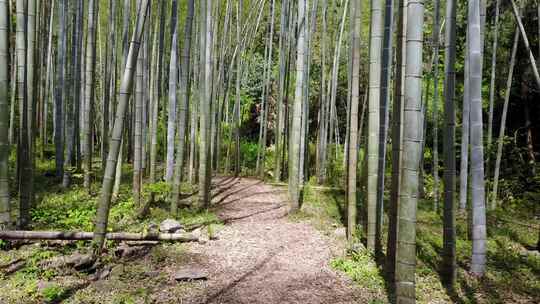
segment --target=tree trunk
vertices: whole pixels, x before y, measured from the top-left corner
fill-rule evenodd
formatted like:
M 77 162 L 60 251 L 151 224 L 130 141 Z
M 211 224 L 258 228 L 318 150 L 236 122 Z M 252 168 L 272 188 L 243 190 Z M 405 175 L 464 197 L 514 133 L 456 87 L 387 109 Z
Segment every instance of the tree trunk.
M 493 45 L 492 49 L 491 72 L 490 84 L 489 97 L 489 103 L 487 135 L 487 141 L 486 146 L 489 152 L 491 149 L 492 138 L 493 130 L 493 117 L 495 94 L 496 71 L 497 59 L 498 38 L 499 34 L 499 20 L 500 4 L 501 0 L 496 0 L 495 14 L 495 18 L 493 32 Z M 489 157 L 492 153 L 488 153 L 488 158 L 486 161 L 486 176 L 489 176 L 490 165 L 490 161 Z M 494 205 L 491 206 L 494 207 Z
M 309 173 L 309 142 L 308 138 L 309 134 L 309 117 L 310 91 L 309 86 L 310 82 L 311 56 L 312 37 L 316 27 L 316 13 L 318 4 L 318 0 L 313 1 L 313 3 L 310 14 L 309 9 L 310 5 L 309 0 L 306 0 L 305 25 L 305 41 L 304 45 L 305 61 L 305 67 L 304 71 L 305 75 L 303 89 L 303 98 L 304 98 L 302 110 L 301 129 L 299 172 L 299 180 L 302 185 L 307 180 Z
M 29 126 L 28 107 L 29 98 L 27 88 L 28 84 L 27 61 L 28 56 L 27 23 L 27 1 L 23 0 L 18 0 L 16 7 L 16 16 L 17 20 L 16 35 L 16 42 L 17 64 L 18 69 L 17 76 L 17 86 L 19 110 L 19 127 L 18 160 L 19 208 L 19 226 L 23 227 L 27 226 L 30 220 L 30 212 L 32 192 L 28 191 L 33 187 L 28 182 L 32 173 L 30 169 L 30 165 L 31 159 L 28 135 L 27 131 Z
M 157 80 L 158 70 L 162 67 L 159 65 L 158 46 L 158 38 L 159 34 L 158 29 L 158 23 L 156 22 L 154 33 L 154 37 L 152 45 L 152 55 L 154 61 L 152 67 L 152 76 L 150 82 L 150 90 L 151 100 L 150 105 L 151 109 L 150 124 L 151 125 L 150 132 L 150 182 L 155 183 L 157 179 L 156 165 L 157 157 L 157 144 L 158 114 L 159 110 L 158 85 Z
M 348 200 L 347 229 L 348 240 L 352 240 L 355 235 L 357 220 L 357 172 L 358 152 L 357 148 L 358 144 L 358 113 L 360 88 L 361 46 L 361 3 L 358 1 L 354 1 L 351 5 L 351 18 L 353 18 L 352 29 L 353 33 L 352 48 L 352 73 L 351 94 L 350 125 L 350 133 L 348 149 L 348 173 L 347 196 Z
M 280 25 L 279 48 L 280 52 L 279 59 L 279 90 L 276 108 L 277 112 L 275 134 L 275 160 L 274 181 L 278 183 L 281 179 L 282 169 L 282 152 L 284 144 L 284 127 L 285 107 L 284 102 L 285 90 L 284 92 L 285 84 L 286 57 L 288 52 L 287 33 L 286 29 L 287 29 L 289 21 L 289 0 L 282 0 Z
M 261 118 L 259 134 L 259 149 L 257 159 L 257 173 L 260 178 L 264 178 L 264 170 L 266 146 L 266 140 L 267 120 L 269 109 L 269 105 L 267 101 L 268 98 L 271 94 L 271 89 L 270 82 L 272 71 L 272 60 L 273 42 L 274 20 L 275 11 L 274 8 L 275 4 L 275 0 L 272 0 L 271 7 L 271 17 L 269 33 L 267 44 L 268 52 L 267 57 L 267 61 L 265 65 L 265 73 L 263 85 L 262 104 Z
M 34 164 L 35 160 L 34 149 L 35 108 L 36 100 L 36 96 L 34 89 L 36 87 L 36 81 L 38 73 L 35 73 L 36 43 L 36 23 L 37 7 L 36 0 L 27 0 L 27 31 L 26 70 L 26 89 L 27 107 L 25 112 L 27 124 L 22 130 L 25 134 L 26 139 L 28 143 L 27 146 L 27 161 L 23 167 L 23 171 L 25 171 L 23 183 L 25 188 L 21 191 L 27 192 L 28 202 L 28 206 L 34 207 Z
M 156 115 L 158 115 L 159 108 L 159 103 L 161 103 L 163 99 L 164 84 L 163 73 L 165 70 L 164 56 L 165 48 L 166 17 L 167 9 L 167 5 L 168 1 L 159 1 L 158 5 L 160 10 L 159 15 L 159 33 L 158 50 L 157 57 L 158 55 L 157 76 L 157 81 L 155 89 L 156 89 L 158 107 L 157 105 Z M 162 107 L 165 109 L 165 106 Z M 157 122 L 156 125 L 157 128 Z
M 470 65 L 468 48 L 469 40 L 469 28 L 467 28 L 467 33 L 464 58 L 464 90 L 463 95 L 462 118 L 462 129 L 461 148 L 460 152 L 461 156 L 460 165 L 460 210 L 465 210 L 467 205 L 468 195 L 468 180 L 469 166 L 468 162 L 469 152 L 470 124 L 470 82 L 469 78 L 470 74 L 469 71 Z
M 266 83 L 265 82 L 266 88 L 267 96 L 272 96 L 272 86 L 271 77 L 272 73 L 273 51 L 274 24 L 275 14 L 275 0 L 272 0 L 272 7 L 270 31 L 270 38 L 269 55 L 268 59 L 267 68 L 268 69 Z M 263 130 L 262 141 L 265 147 L 267 142 L 268 118 L 270 108 L 268 104 L 264 117 Z M 266 156 L 266 149 L 262 149 L 262 158 L 261 162 L 262 164 L 261 177 L 265 176 L 264 175 L 264 167 Z
M 75 112 L 75 103 L 79 101 L 77 100 L 79 86 L 77 81 L 79 77 L 77 76 L 79 64 L 78 49 L 79 46 L 77 42 L 78 40 L 79 30 L 78 25 L 82 17 L 81 11 L 79 6 L 82 5 L 82 1 L 77 1 L 75 6 L 72 10 L 73 19 L 72 23 L 71 56 L 71 61 L 67 78 L 66 95 L 70 97 L 66 101 L 66 137 L 65 142 L 66 142 L 64 162 L 64 171 L 62 185 L 64 188 L 68 188 L 71 182 L 71 174 L 74 170 L 73 156 L 75 149 L 75 116 L 79 114 Z
M 212 152 L 213 160 L 213 170 L 219 170 L 220 166 L 222 150 L 222 132 L 223 112 L 227 113 L 226 116 L 228 116 L 228 98 L 229 82 L 230 78 L 228 74 L 230 70 L 229 66 L 226 62 L 226 57 L 231 49 L 227 39 L 230 39 L 231 35 L 231 31 L 229 29 L 231 21 L 231 1 L 227 0 L 225 8 L 225 18 L 222 33 L 222 38 L 220 47 L 221 51 L 219 55 L 219 69 L 217 82 L 219 86 L 217 96 L 216 95 L 217 102 L 216 106 L 217 114 L 215 130 L 215 136 L 213 139 L 214 147 Z
M 424 5 L 422 1 L 409 1 L 407 7 L 406 58 L 405 91 L 405 107 L 404 116 L 403 151 L 403 165 L 401 173 L 401 194 L 399 207 L 397 248 L 396 263 L 396 303 L 415 303 L 415 297 L 416 233 L 416 215 L 418 196 L 418 169 L 420 164 L 421 144 L 423 137 L 422 126 L 419 124 L 423 121 L 422 112 L 422 57 L 423 35 Z
M 96 251 L 100 252 L 102 248 L 106 235 L 109 211 L 115 170 L 121 144 L 121 140 L 124 127 L 124 120 L 133 83 L 133 76 L 138 55 L 140 43 L 146 19 L 148 8 L 148 0 L 142 0 L 141 4 L 138 10 L 136 25 L 125 66 L 119 93 L 119 102 L 116 111 L 116 115 L 113 128 L 109 153 L 107 160 L 99 202 L 93 239 L 96 245 Z
M 514 0 L 511 0 L 512 6 L 512 10 L 520 31 L 524 44 L 527 53 L 529 57 L 530 65 L 532 69 L 535 81 L 539 89 L 540 89 L 540 76 L 539 74 L 537 65 L 533 54 L 530 48 L 530 45 L 523 25 L 519 12 Z
M 242 21 L 243 7 L 243 1 L 239 0 L 238 4 L 237 13 L 237 36 L 238 52 L 236 56 L 237 63 L 236 68 L 236 93 L 234 111 L 234 124 L 235 158 L 234 165 L 235 163 L 234 172 L 235 176 L 239 175 L 241 170 L 240 163 L 240 120 L 240 114 L 241 106 L 240 102 L 242 71 L 242 62 L 243 48 L 242 41 L 240 37 L 240 25 Z
M 444 127 L 443 137 L 444 143 L 443 147 L 444 151 L 444 189 L 443 198 L 444 202 L 443 223 L 443 259 L 442 263 L 443 275 L 445 282 L 448 286 L 453 287 L 456 279 L 456 254 L 455 205 L 456 176 L 455 145 L 455 75 L 456 53 L 456 18 L 457 4 L 455 0 L 447 0 L 446 5 L 446 10 L 445 47 L 445 55 L 444 68 L 445 76 L 443 92 L 444 96 Z
M 180 96 L 177 136 L 177 149 L 173 190 L 173 198 L 171 204 L 171 214 L 175 217 L 180 198 L 180 185 L 183 178 L 183 166 L 185 154 L 187 124 L 190 95 L 190 61 L 191 49 L 192 29 L 194 9 L 194 0 L 188 0 L 188 10 L 185 22 L 184 34 L 185 34 L 183 51 L 181 57 L 179 98 Z
M 147 171 L 148 149 L 148 141 L 149 115 L 150 93 L 149 86 L 150 88 L 150 63 L 149 56 L 151 45 L 149 42 L 151 35 L 151 31 L 149 30 L 143 34 L 143 44 L 144 46 L 142 55 L 143 65 L 143 93 L 142 116 L 141 152 L 141 184 Z M 152 11 L 150 6 L 149 11 L 150 15 Z
M 122 168 L 123 162 L 124 140 L 125 139 L 121 138 L 121 142 L 117 159 L 116 168 L 115 166 L 114 183 L 112 197 L 113 201 L 117 199 L 119 195 L 120 187 L 122 180 Z
M 476 275 L 482 276 L 485 270 L 486 246 L 486 219 L 484 182 L 484 163 L 482 117 L 482 98 L 481 94 L 482 84 L 482 58 L 480 16 L 480 4 L 478 0 L 469 1 L 469 13 L 468 11 L 469 25 L 469 77 L 470 113 L 471 135 L 470 133 L 471 149 L 471 169 L 472 177 L 471 181 L 472 193 L 472 248 L 471 271 Z
M 133 170 L 133 179 L 132 183 L 133 187 L 133 196 L 135 205 L 139 207 L 141 206 L 141 197 L 142 175 L 142 147 L 143 143 L 142 138 L 142 131 L 143 127 L 142 120 L 142 109 L 144 100 L 144 84 L 143 80 L 144 72 L 144 67 L 143 54 L 141 53 L 137 58 L 134 105 L 135 107 L 134 118 L 135 122 L 134 131 Z M 145 45 L 143 37 L 143 41 L 140 47 L 140 51 L 143 52 Z
M 434 80 L 433 91 L 432 116 L 433 122 L 433 145 L 432 149 L 433 153 L 433 167 L 432 171 L 433 177 L 433 191 L 434 207 L 436 211 L 438 211 L 439 199 L 439 155 L 438 149 L 439 145 L 438 132 L 438 125 L 439 117 L 438 119 L 439 105 L 439 43 L 440 21 L 440 1 L 436 0 L 434 8 L 435 12 L 433 31 L 433 82 Z M 427 107 L 428 100 L 424 101 Z M 424 138 L 426 137 L 424 133 Z M 425 119 L 426 123 L 427 119 Z
M 509 71 L 506 85 L 505 96 L 501 121 L 498 140 L 497 145 L 497 150 L 493 182 L 493 186 L 491 196 L 491 208 L 495 209 L 497 206 L 498 186 L 500 170 L 500 165 L 502 157 L 502 152 L 504 141 L 504 136 L 505 132 L 507 115 L 511 90 L 512 86 L 513 75 L 516 58 L 517 49 L 519 40 L 519 30 L 517 27 L 516 30 L 509 68 Z
M 327 125 L 327 110 L 326 112 L 327 104 L 326 75 L 327 77 L 326 57 L 327 49 L 326 44 L 327 36 L 326 38 L 327 28 L 327 0 L 323 0 L 322 9 L 322 31 L 320 40 L 321 50 L 321 76 L 319 118 L 318 116 L 319 123 L 318 128 L 319 126 L 317 149 L 317 157 L 316 168 L 317 180 L 319 184 L 324 184 L 326 177 L 325 168 L 326 153 L 327 145 L 326 147 L 327 131 L 326 127 Z
M 197 178 L 196 169 L 197 152 L 198 142 L 197 138 L 198 132 L 198 118 L 200 94 L 196 94 L 197 101 L 191 103 L 191 107 L 190 116 L 191 120 L 190 125 L 189 145 L 190 143 L 189 158 L 189 162 L 188 181 L 190 184 L 194 184 Z M 192 49 L 196 52 L 192 57 L 193 75 L 193 79 L 197 81 L 195 87 L 197 87 L 201 84 L 198 82 L 200 71 L 200 64 L 199 55 L 196 51 L 200 42 L 200 38 L 194 40 L 199 43 Z M 198 28 L 193 32 L 199 33 Z M 232 127 L 231 130 L 232 133 Z
M 0 1 L 0 230 L 9 229 L 11 226 L 11 213 L 9 183 L 9 168 L 8 163 L 10 151 L 10 147 L 8 138 L 9 120 L 9 74 L 10 76 L 9 67 L 9 38 L 10 34 L 8 25 L 9 21 L 8 1 Z
M 376 235 L 382 236 L 384 201 L 385 177 L 386 165 L 387 147 L 388 129 L 389 121 L 390 83 L 392 72 L 391 68 L 393 43 L 392 37 L 394 18 L 394 0 L 385 0 L 384 26 L 381 63 L 382 67 L 381 75 L 380 102 L 380 117 L 379 140 L 378 176 L 377 187 L 377 222 Z M 382 252 L 382 243 L 379 241 L 375 244 L 378 245 L 377 252 Z
M 84 187 L 91 191 L 92 167 L 93 150 L 92 146 L 93 134 L 92 130 L 94 117 L 93 109 L 95 90 L 94 84 L 95 76 L 96 50 L 95 48 L 97 20 L 99 5 L 98 1 L 94 0 L 89 0 L 88 19 L 88 34 L 86 42 L 86 63 L 85 67 L 86 71 L 85 78 L 85 96 L 84 127 L 83 140 L 86 153 L 84 156 L 83 164 L 84 176 Z
M 336 108 L 336 99 L 337 93 L 338 79 L 340 64 L 340 60 L 342 43 L 343 33 L 345 26 L 346 18 L 348 10 L 347 8 L 349 1 L 345 0 L 343 8 L 343 13 L 342 18 L 340 24 L 340 29 L 337 43 L 335 49 L 332 71 L 329 108 L 329 136 L 328 140 L 335 139 L 335 146 L 336 156 L 339 149 L 338 145 L 340 141 L 339 138 Z
M 51 1 L 50 8 L 49 21 L 49 25 L 47 51 L 46 67 L 45 84 L 43 98 L 43 112 L 41 128 L 41 138 L 42 142 L 41 155 L 43 158 L 43 152 L 44 148 L 48 142 L 47 132 L 48 116 L 48 109 L 49 99 L 51 99 L 51 87 L 52 77 L 53 51 L 53 37 L 54 13 L 55 5 L 56 1 Z M 10 131 L 10 143 L 12 143 L 12 134 Z
M 201 2 L 201 43 L 200 47 L 201 53 L 201 67 L 202 67 L 200 79 L 200 133 L 199 168 L 199 205 L 207 208 L 210 204 L 211 163 L 210 137 L 211 117 L 211 96 L 212 72 L 212 0 L 206 0 L 207 3 Z
M 388 226 L 387 257 L 387 273 L 391 283 L 395 284 L 396 258 L 396 253 L 398 210 L 400 195 L 400 177 L 402 166 L 403 131 L 404 94 L 405 88 L 404 84 L 406 51 L 405 44 L 405 38 L 407 23 L 406 14 L 407 0 L 399 0 L 398 5 L 398 11 L 396 51 L 396 62 L 394 88 L 394 93 L 392 134 L 392 175 L 390 201 L 388 212 L 389 221 Z
M 305 1 L 298 1 L 298 29 L 296 67 L 296 78 L 295 97 L 292 110 L 292 121 L 290 141 L 289 170 L 289 196 L 291 203 L 291 212 L 299 210 L 301 197 L 302 186 L 300 183 L 300 159 L 301 121 L 302 110 L 304 99 L 303 95 L 304 91 L 305 71 L 305 49 L 304 45 L 305 41 L 306 27 L 305 21 L 306 11 Z
M 110 130 L 109 132 L 110 120 L 109 122 L 111 104 L 114 104 L 114 93 L 115 89 L 113 85 L 114 81 L 113 78 L 115 74 L 116 64 L 115 60 L 116 48 L 116 1 L 110 0 L 109 3 L 109 14 L 108 21 L 109 33 L 108 40 L 106 43 L 106 64 L 103 89 L 104 94 L 103 98 L 102 115 L 102 143 L 101 147 L 102 155 L 102 168 L 106 163 L 106 157 L 108 153 Z
M 56 174 L 58 177 L 63 176 L 63 155 L 64 151 L 63 124 L 61 123 L 63 118 L 63 104 L 64 68 L 64 64 L 66 49 L 66 32 L 65 25 L 66 19 L 64 6 L 66 5 L 65 0 L 61 0 L 58 7 L 59 11 L 59 26 L 58 28 L 59 32 L 57 42 L 58 42 L 57 57 L 57 66 L 55 72 L 57 76 L 57 82 L 55 90 L 55 111 L 54 115 L 55 125 L 54 135 L 55 139 L 55 148 Z
M 17 94 L 16 95 L 17 83 L 17 68 L 18 70 L 17 61 L 17 53 L 15 50 L 12 54 L 12 65 L 11 63 L 12 75 L 11 79 L 10 104 L 9 125 L 8 136 L 9 144 L 10 146 L 14 144 L 15 136 L 15 109 Z M 48 77 L 51 73 L 47 73 Z M 49 91 L 50 94 L 50 90 Z
M 171 45 L 169 77 L 169 92 L 168 109 L 167 132 L 166 169 L 165 180 L 170 183 L 173 177 L 174 167 L 175 137 L 177 118 L 177 87 L 178 73 L 177 30 L 177 1 L 173 0 L 172 5 L 171 29 L 172 35 L 171 39 L 172 43 Z
M 370 49 L 369 56 L 370 60 L 369 75 L 369 100 L 368 123 L 368 152 L 367 204 L 368 217 L 367 234 L 367 248 L 375 251 L 376 243 L 380 242 L 380 231 L 377 231 L 377 188 L 379 169 L 378 171 L 379 148 L 380 103 L 381 60 L 381 56 L 380 58 L 383 36 L 383 17 L 382 13 L 383 5 L 383 0 L 371 0 L 371 7 Z

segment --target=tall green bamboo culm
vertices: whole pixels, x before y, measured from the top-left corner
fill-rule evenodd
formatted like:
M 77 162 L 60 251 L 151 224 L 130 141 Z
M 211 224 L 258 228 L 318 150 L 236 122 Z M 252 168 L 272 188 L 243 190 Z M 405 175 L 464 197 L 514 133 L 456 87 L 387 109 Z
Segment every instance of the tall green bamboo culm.
M 347 198 L 348 202 L 347 225 L 347 236 L 350 240 L 354 237 L 357 223 L 357 189 L 358 145 L 358 115 L 360 87 L 361 47 L 361 5 L 360 1 L 353 1 L 351 5 L 351 18 L 353 18 L 352 65 L 351 99 L 350 120 L 350 128 L 348 152 L 348 171 Z
M 456 18 L 457 4 L 455 0 L 446 0 L 446 7 L 445 48 L 444 71 L 445 75 L 443 93 L 444 97 L 444 124 L 443 141 L 444 167 L 443 178 L 444 182 L 443 195 L 443 259 L 442 263 L 443 279 L 448 286 L 453 286 L 456 279 L 456 256 L 455 203 L 456 180 L 455 121 L 455 97 L 456 77 L 455 73 L 456 55 Z
M 368 133 L 367 161 L 367 215 L 367 245 L 368 249 L 374 250 L 380 236 L 376 234 L 377 220 L 377 195 L 378 189 L 377 185 L 378 181 L 379 141 L 380 107 L 380 92 L 381 70 L 381 54 L 383 35 L 383 0 L 371 0 L 371 26 L 370 30 L 369 71 Z
M 469 37 L 468 47 L 469 73 L 470 115 L 470 133 L 471 155 L 472 221 L 472 248 L 471 271 L 477 275 L 483 275 L 485 271 L 486 255 L 486 215 L 485 192 L 484 167 L 483 129 L 482 118 L 482 58 L 483 51 L 481 46 L 480 5 L 480 1 L 474 0 L 468 2 L 468 15 Z
M 9 35 L 8 24 L 9 20 L 8 1 L 4 0 L 0 0 L 0 230 L 11 228 L 11 214 L 10 197 L 8 181 L 9 181 L 9 170 L 8 166 L 9 152 L 9 142 L 8 138 L 9 122 L 9 78 L 10 74 L 9 69 Z
M 396 61 L 394 87 L 394 100 L 392 108 L 393 113 L 392 132 L 392 171 L 390 201 L 388 211 L 388 233 L 386 263 L 387 275 L 392 285 L 394 284 L 395 276 L 396 258 L 398 209 L 400 194 L 400 176 L 402 164 L 403 132 L 404 87 L 406 44 L 405 38 L 407 19 L 406 13 L 407 0 L 398 0 L 396 55 Z
M 403 142 L 403 153 L 401 173 L 401 194 L 398 209 L 398 228 L 396 263 L 396 283 L 395 287 L 396 303 L 415 303 L 416 234 L 416 217 L 418 198 L 419 169 L 423 137 L 422 86 L 423 67 L 422 62 L 424 4 L 422 0 L 409 0 L 407 6 L 406 56 L 405 90 Z

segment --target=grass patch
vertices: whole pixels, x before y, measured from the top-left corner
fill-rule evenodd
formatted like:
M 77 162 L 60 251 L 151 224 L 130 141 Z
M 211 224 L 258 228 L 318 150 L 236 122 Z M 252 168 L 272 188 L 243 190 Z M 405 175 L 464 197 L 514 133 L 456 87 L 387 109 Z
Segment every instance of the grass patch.
M 43 298 L 46 302 L 51 302 L 60 299 L 62 295 L 63 295 L 65 291 L 62 287 L 55 284 L 46 287 L 41 290 L 41 294 Z
M 418 205 L 417 224 L 417 249 L 416 286 L 417 303 L 533 303 L 540 298 L 540 255 L 526 249 L 535 246 L 538 238 L 538 221 L 531 210 L 535 210 L 534 202 L 518 202 L 487 213 L 488 232 L 487 255 L 487 270 L 485 276 L 479 279 L 469 273 L 472 245 L 468 237 L 468 229 L 467 214 L 459 213 L 456 220 L 456 251 L 458 266 L 458 277 L 455 292 L 450 292 L 442 285 L 439 270 L 443 245 L 442 234 L 442 214 L 433 210 L 433 202 L 429 200 L 421 200 Z M 346 212 L 345 192 L 323 187 L 317 187 L 310 183 L 304 189 L 304 203 L 301 210 L 289 216 L 293 221 L 308 221 L 316 228 L 333 237 L 333 231 L 337 228 L 343 227 Z M 358 250 L 332 260 L 331 266 L 347 275 L 371 296 L 375 302 L 386 302 L 385 289 L 387 285 L 383 276 L 384 266 L 378 266 L 373 257 L 368 251 Z M 383 244 L 386 244 L 386 224 L 389 220 L 385 217 L 383 233 Z M 362 216 L 363 207 L 359 207 L 358 214 Z M 362 236 L 362 230 L 357 234 Z
M 385 285 L 384 279 L 381 275 L 381 271 L 375 262 L 370 251 L 364 249 L 354 252 L 350 252 L 348 256 L 335 258 L 331 263 L 332 268 L 342 271 L 357 283 L 364 287 L 374 290 L 381 294 L 384 291 Z
M 456 250 L 458 269 L 458 278 L 455 292 L 450 293 L 442 286 L 438 272 L 441 261 L 442 245 L 442 220 L 440 214 L 432 210 L 432 201 L 422 201 L 419 206 L 417 232 L 417 297 L 420 303 L 429 303 L 439 299 L 448 302 L 473 303 L 512 303 L 516 302 L 531 303 L 540 297 L 540 255 L 528 253 L 526 247 L 535 244 L 538 231 L 530 227 L 535 227 L 535 219 L 531 216 L 528 208 L 501 209 L 487 214 L 488 228 L 487 257 L 487 268 L 485 276 L 479 279 L 473 276 L 469 272 L 472 247 L 471 242 L 468 238 L 468 224 L 466 214 L 459 214 L 456 221 L 456 229 L 457 233 Z M 500 220 L 512 217 L 512 221 Z
M 113 270 L 109 278 L 98 283 L 90 283 L 91 274 L 68 269 L 43 268 L 41 262 L 58 256 L 69 255 L 76 251 L 84 251 L 90 248 L 90 241 L 78 241 L 64 246 L 48 247 L 47 242 L 24 245 L 16 249 L 0 250 L 0 265 L 6 265 L 21 258 L 25 263 L 23 268 L 12 274 L 4 274 L 0 271 L 0 297 L 0 303 L 44 303 L 62 301 L 69 303 L 149 303 L 151 294 L 163 291 L 155 286 L 162 286 L 169 281 L 168 269 L 173 265 L 181 265 L 198 258 L 187 253 L 183 243 L 165 242 L 151 248 L 147 254 L 136 259 L 123 260 L 113 255 L 118 242 L 108 240 L 105 255 L 101 259 L 102 267 L 110 266 Z M 72 185 L 67 189 L 61 189 L 59 180 L 54 175 L 54 161 L 39 161 L 36 165 L 35 180 L 36 204 L 31 210 L 32 230 L 93 231 L 99 195 L 100 179 L 95 179 L 90 195 L 87 188 L 82 187 L 82 174 L 72 174 Z M 118 196 L 111 205 L 108 231 L 144 232 L 170 217 L 169 206 L 170 186 L 164 183 L 146 184 L 142 192 L 143 199 L 148 201 L 152 194 L 153 200 L 145 217 L 140 218 L 139 213 L 141 206 L 137 206 L 132 199 L 132 171 L 130 166 L 124 164 L 122 182 Z M 218 218 L 212 211 L 186 208 L 181 208 L 176 218 L 185 226 L 208 226 L 209 234 L 214 234 L 222 227 Z M 195 190 L 191 185 L 185 183 L 180 186 L 184 201 L 189 203 Z M 17 201 L 13 200 L 14 218 L 18 215 Z M 0 248 L 7 247 L 2 240 Z M 96 170 L 96 176 L 101 176 L 100 172 Z
M 294 221 L 308 221 L 317 229 L 327 234 L 331 232 L 333 228 L 342 226 L 344 222 L 344 205 L 345 207 L 344 193 L 340 190 L 331 188 L 319 189 L 310 182 L 303 187 L 303 202 L 301 210 L 298 211 L 289 215 L 289 218 Z

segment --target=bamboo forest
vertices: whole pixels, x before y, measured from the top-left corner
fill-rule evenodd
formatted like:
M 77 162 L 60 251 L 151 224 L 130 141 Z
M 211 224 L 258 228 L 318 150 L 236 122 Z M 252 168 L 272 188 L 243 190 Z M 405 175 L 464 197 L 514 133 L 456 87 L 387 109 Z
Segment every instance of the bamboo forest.
M 540 162 L 540 0 L 0 0 L 0 304 L 21 303 L 307 303 L 398 303 L 540 303 Z

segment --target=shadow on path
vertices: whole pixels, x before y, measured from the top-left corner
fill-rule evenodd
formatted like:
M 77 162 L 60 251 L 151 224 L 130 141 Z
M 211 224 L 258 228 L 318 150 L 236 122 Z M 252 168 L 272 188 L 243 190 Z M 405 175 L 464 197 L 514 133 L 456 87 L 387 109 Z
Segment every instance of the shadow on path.
M 244 281 L 255 274 L 272 260 L 277 254 L 283 250 L 283 247 L 281 247 L 269 254 L 260 262 L 236 279 L 230 283 L 223 287 L 215 293 L 208 297 L 208 298 L 204 303 L 206 304 L 211 303 L 215 300 L 217 300 L 228 292 L 236 287 L 240 283 Z
M 252 217 L 258 215 L 273 211 L 281 208 L 285 206 L 284 204 L 279 204 L 273 207 L 261 210 L 248 214 L 234 217 L 222 218 L 222 220 L 225 224 L 229 224 L 235 221 L 236 221 Z
M 234 195 L 242 192 L 247 190 L 248 189 L 261 184 L 264 183 L 261 181 L 257 181 L 257 182 L 235 190 L 235 191 L 228 193 L 222 197 L 218 200 L 213 203 L 214 205 L 218 205 L 222 203 L 228 198 Z M 227 190 L 229 189 L 225 189 L 225 191 Z M 215 198 L 215 197 L 216 196 L 212 197 Z

